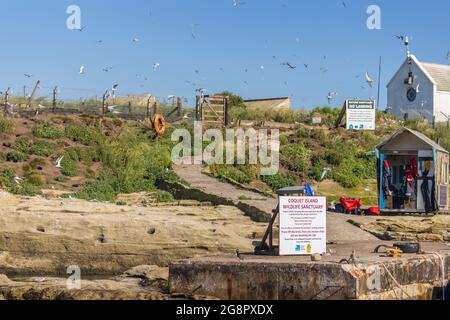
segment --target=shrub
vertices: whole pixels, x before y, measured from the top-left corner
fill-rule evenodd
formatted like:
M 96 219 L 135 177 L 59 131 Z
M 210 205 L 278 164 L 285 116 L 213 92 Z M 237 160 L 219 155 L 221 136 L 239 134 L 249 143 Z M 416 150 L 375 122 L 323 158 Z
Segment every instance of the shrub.
M 54 128 L 53 128 L 51 123 L 45 122 L 47 123 L 39 124 L 37 125 L 32 128 L 32 134 L 36 137 L 40 138 L 53 139 L 57 139 L 63 137 L 63 132 Z
M 27 176 L 27 179 L 30 184 L 34 186 L 39 187 L 43 186 L 45 183 L 44 179 L 41 175 L 35 174 L 29 174 L 31 175 Z
M 216 178 L 223 179 L 230 179 L 242 184 L 247 184 L 253 181 L 254 177 L 250 172 L 246 172 L 239 170 L 239 168 L 234 166 L 228 165 L 214 165 L 210 167 L 211 174 L 212 173 Z
M 157 202 L 161 203 L 170 202 L 174 200 L 174 198 L 172 194 L 168 192 L 159 190 L 156 194 L 156 198 Z
M 35 155 L 44 157 L 48 157 L 52 155 L 57 149 L 57 146 L 51 143 L 41 140 L 39 140 L 34 143 L 30 148 L 29 153 Z
M 294 186 L 297 184 L 297 177 L 291 174 L 287 174 L 287 175 L 279 173 L 278 174 L 269 176 L 263 176 L 262 175 L 261 180 L 265 183 L 274 191 L 276 191 L 282 188 Z
M 333 175 L 334 180 L 339 183 L 346 188 L 353 188 L 358 186 L 362 183 L 364 179 L 376 178 L 376 166 L 373 160 L 366 159 L 362 158 L 349 157 L 349 158 L 344 159 L 340 166 L 336 169 Z
M 27 161 L 29 158 L 29 156 L 21 152 L 15 151 L 11 152 L 9 152 L 6 156 L 7 161 L 16 163 L 21 162 Z
M 67 156 L 65 156 L 61 162 L 61 167 L 62 167 L 61 171 L 64 176 L 70 177 L 74 177 L 77 175 L 78 171 L 78 167 L 76 162 L 69 157 Z
M 11 184 L 11 185 L 7 187 L 7 191 L 13 194 L 25 196 L 31 196 L 42 195 L 42 191 L 37 187 L 28 182 L 24 182 L 19 185 Z
M 90 146 L 100 143 L 103 139 L 101 133 L 96 130 L 89 127 L 74 123 L 69 125 L 65 128 L 64 133 L 65 137 L 75 142 L 83 143 L 83 145 Z
M 306 148 L 303 144 L 298 144 L 294 145 L 290 145 L 283 147 L 281 151 L 281 155 L 283 156 L 283 160 L 286 164 L 290 170 L 298 172 L 306 172 L 310 168 L 311 162 L 311 157 L 312 153 L 310 149 Z
M 17 151 L 23 153 L 28 154 L 30 153 L 30 149 L 33 143 L 33 141 L 28 137 L 19 137 L 11 147 L 13 149 Z
M 74 194 L 78 198 L 88 200 L 109 201 L 113 201 L 115 197 L 119 194 L 113 189 L 114 182 L 106 179 L 100 179 L 94 181 L 88 182 L 83 189 L 83 190 Z
M 76 162 L 79 162 L 81 158 L 81 153 L 82 153 L 80 148 L 78 147 L 68 147 L 70 148 L 66 148 L 65 150 L 70 159 Z

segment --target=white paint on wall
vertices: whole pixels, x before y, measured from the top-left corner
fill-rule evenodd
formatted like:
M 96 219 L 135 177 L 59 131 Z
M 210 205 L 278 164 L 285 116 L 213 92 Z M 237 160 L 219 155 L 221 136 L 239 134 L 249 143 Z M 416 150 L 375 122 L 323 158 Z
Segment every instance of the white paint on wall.
M 409 118 L 412 119 L 419 117 L 425 117 L 429 122 L 433 121 L 434 113 L 433 107 L 434 105 L 434 99 L 435 85 L 426 72 L 419 64 L 415 58 L 412 58 L 410 65 L 406 60 L 404 63 L 388 85 L 388 106 L 396 117 L 403 119 L 407 113 Z M 408 89 L 412 87 L 418 89 L 416 100 L 412 102 L 408 100 L 407 95 Z M 410 71 L 416 77 L 412 86 L 404 83 L 408 77 Z
M 448 118 L 443 115 L 445 114 L 449 116 L 450 116 L 450 92 L 437 91 L 436 96 L 436 110 L 435 114 L 437 123 L 438 122 L 443 122 L 448 121 Z

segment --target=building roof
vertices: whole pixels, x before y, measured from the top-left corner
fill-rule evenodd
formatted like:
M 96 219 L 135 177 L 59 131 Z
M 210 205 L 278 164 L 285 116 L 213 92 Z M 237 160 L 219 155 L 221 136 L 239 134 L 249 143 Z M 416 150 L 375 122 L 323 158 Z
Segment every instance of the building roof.
M 394 140 L 402 134 L 406 132 L 408 132 L 414 135 L 421 140 L 430 146 L 439 151 L 449 154 L 450 153 L 437 143 L 423 134 L 417 131 L 405 127 L 399 130 L 386 140 L 377 146 L 377 150 L 379 150 Z
M 396 73 L 389 82 L 387 86 L 389 86 L 401 70 L 403 66 L 408 63 L 410 59 L 416 63 L 418 67 L 422 70 L 432 83 L 436 85 L 438 91 L 450 92 L 450 65 L 430 63 L 426 62 L 422 62 L 417 59 L 414 55 L 410 55 L 404 62 Z
M 450 65 L 438 64 L 421 62 L 422 65 L 433 79 L 436 83 L 438 92 L 439 91 L 450 91 Z
M 280 108 L 291 108 L 291 98 L 289 97 L 277 97 L 275 98 L 259 99 L 245 100 L 244 103 L 248 108 L 254 108 L 268 110 Z

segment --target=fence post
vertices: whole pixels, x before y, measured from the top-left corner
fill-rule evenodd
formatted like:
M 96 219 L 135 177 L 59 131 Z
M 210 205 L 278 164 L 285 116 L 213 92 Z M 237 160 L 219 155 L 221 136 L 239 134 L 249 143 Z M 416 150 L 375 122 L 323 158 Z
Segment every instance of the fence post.
M 196 121 L 199 121 L 199 117 L 200 101 L 200 97 L 198 96 L 196 96 L 196 102 L 195 113 Z
M 102 100 L 102 115 L 105 115 L 106 113 L 106 102 L 107 96 L 109 93 L 108 89 L 104 94 Z
M 131 101 L 129 101 L 128 106 L 129 115 L 130 114 L 132 114 L 132 105 Z
M 5 106 L 4 104 L 5 113 L 7 110 L 7 108 L 9 104 L 9 93 L 11 88 L 8 88 L 5 93 Z
M 150 95 L 149 95 L 147 100 L 146 107 L 146 118 L 149 119 L 150 117 L 150 105 L 152 96 Z
M 40 86 L 40 81 L 39 79 L 36 83 L 36 84 L 29 99 L 28 104 L 28 108 L 31 108 L 32 106 L 32 100 L 33 100 L 36 93 Z
M 181 117 L 182 113 L 183 106 L 182 102 L 182 98 L 178 97 L 177 101 L 178 117 Z
M 156 100 L 153 106 L 153 115 L 155 116 L 156 115 L 158 110 L 157 109 L 157 103 Z
M 56 111 L 57 105 L 57 100 L 58 86 L 55 86 L 53 92 L 53 99 L 52 103 L 53 107 L 53 113 L 57 112 Z

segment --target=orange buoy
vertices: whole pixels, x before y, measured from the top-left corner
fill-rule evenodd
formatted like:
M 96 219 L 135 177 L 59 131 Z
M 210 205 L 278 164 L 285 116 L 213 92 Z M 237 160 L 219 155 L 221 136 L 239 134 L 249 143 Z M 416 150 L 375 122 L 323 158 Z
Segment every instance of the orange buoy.
M 158 136 L 162 136 L 165 132 L 166 128 L 166 122 L 164 118 L 161 114 L 157 114 L 154 119 L 153 123 L 153 127 L 155 132 Z

